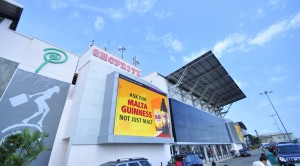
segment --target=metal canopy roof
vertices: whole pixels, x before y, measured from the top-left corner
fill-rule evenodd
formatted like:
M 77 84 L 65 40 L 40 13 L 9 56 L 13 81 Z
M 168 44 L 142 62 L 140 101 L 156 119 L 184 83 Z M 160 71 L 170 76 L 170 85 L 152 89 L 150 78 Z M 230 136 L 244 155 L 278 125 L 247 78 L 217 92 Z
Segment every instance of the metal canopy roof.
M 11 0 L 0 0 L 0 17 L 5 18 L 12 20 L 12 24 L 10 25 L 10 29 L 15 30 L 16 30 L 17 26 L 23 10 L 23 6 Z
M 166 77 L 168 81 L 176 85 L 169 88 L 178 87 L 183 89 L 209 104 L 217 108 L 222 107 L 226 105 L 242 99 L 246 97 L 245 95 L 230 76 L 215 56 L 211 51 L 209 51 L 196 59 L 177 70 Z
M 247 129 L 243 122 L 237 122 L 242 129 L 247 130 Z

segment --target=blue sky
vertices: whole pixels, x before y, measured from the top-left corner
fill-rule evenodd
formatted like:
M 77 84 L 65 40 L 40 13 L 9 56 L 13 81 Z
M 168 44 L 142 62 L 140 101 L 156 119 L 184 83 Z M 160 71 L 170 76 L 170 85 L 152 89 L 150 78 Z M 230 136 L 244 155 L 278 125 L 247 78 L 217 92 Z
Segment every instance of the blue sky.
M 255 130 L 260 134 L 284 131 L 278 119 L 274 119 L 271 115 L 275 113 L 266 96 L 258 94 L 265 91 L 274 91 L 269 95 L 288 132 L 292 132 L 296 137 L 300 138 L 300 78 L 299 74 L 300 50 L 300 1 L 274 0 L 264 1 L 258 0 L 232 1 L 234 0 L 222 1 L 213 0 L 207 1 L 187 1 L 129 0 L 123 1 L 91 0 L 87 1 L 81 0 L 15 0 L 24 6 L 24 11 L 16 31 L 28 37 L 35 37 L 79 55 L 84 54 L 92 40 L 100 47 L 106 47 L 109 51 L 117 56 L 122 56 L 118 48 L 122 46 L 126 48 L 124 52 L 124 59 L 129 62 L 136 56 L 143 76 L 156 71 L 165 76 L 174 71 L 193 59 L 210 50 L 216 55 L 221 63 L 245 94 L 247 98 L 234 103 L 225 117 L 237 121 L 242 121 L 248 129 L 249 133 L 255 135 Z M 275 120 L 280 128 L 275 125 Z

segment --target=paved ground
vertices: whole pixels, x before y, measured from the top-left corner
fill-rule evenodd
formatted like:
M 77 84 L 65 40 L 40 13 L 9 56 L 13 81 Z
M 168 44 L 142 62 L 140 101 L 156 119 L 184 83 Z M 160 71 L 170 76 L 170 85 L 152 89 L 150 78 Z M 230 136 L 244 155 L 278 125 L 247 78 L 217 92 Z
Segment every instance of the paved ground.
M 261 152 L 260 150 L 255 150 L 251 151 L 251 153 L 252 155 L 249 157 L 235 157 L 231 158 L 221 161 L 217 161 L 217 166 L 252 166 L 253 162 L 258 160 L 260 156 Z M 211 166 L 211 164 L 204 164 L 204 166 Z

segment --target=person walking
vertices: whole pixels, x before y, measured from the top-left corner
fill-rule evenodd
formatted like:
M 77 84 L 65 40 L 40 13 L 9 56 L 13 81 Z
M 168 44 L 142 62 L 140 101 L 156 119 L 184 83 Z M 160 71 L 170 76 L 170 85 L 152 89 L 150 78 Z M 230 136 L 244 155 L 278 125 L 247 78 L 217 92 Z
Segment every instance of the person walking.
M 212 166 L 216 166 L 216 163 L 213 159 L 212 164 Z
M 253 162 L 253 165 L 251 166 L 268 166 L 268 159 L 266 155 L 261 155 L 259 159 L 259 161 L 257 161 Z
M 175 166 L 182 166 L 182 164 L 181 160 L 179 156 L 175 156 Z

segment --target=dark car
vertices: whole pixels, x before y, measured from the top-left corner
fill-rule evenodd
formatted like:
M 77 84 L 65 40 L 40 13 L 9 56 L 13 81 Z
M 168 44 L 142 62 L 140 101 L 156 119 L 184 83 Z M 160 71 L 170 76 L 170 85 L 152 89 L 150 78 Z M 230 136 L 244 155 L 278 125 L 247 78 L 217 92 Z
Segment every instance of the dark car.
M 251 156 L 251 154 L 249 150 L 247 149 L 240 149 L 239 152 L 240 156 L 243 157 Z
M 300 166 L 300 145 L 298 144 L 289 143 L 285 144 L 278 144 L 277 147 L 277 158 L 279 166 Z
M 202 161 L 203 158 L 202 155 L 195 153 L 189 153 L 185 154 L 180 154 L 173 156 L 172 157 L 170 161 L 168 162 L 168 166 L 174 166 L 175 164 L 175 160 L 176 162 L 175 158 L 176 158 L 181 161 L 183 166 L 203 166 Z
M 143 158 L 127 158 L 125 159 L 119 159 L 115 161 L 110 161 L 102 164 L 99 166 L 151 166 L 151 165 L 148 160 L 149 159 Z
M 186 154 L 183 159 L 182 164 L 184 166 L 203 166 L 202 161 L 202 160 L 197 153 L 188 153 L 190 154 Z

